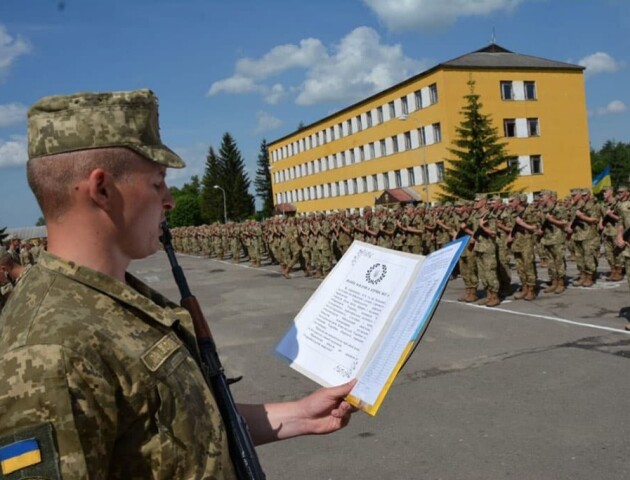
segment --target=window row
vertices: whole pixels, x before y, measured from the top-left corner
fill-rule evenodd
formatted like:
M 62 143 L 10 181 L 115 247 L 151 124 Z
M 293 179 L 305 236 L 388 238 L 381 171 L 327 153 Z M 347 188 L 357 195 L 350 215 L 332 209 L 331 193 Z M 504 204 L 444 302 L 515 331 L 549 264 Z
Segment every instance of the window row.
M 385 105 L 378 107 L 345 120 L 311 135 L 302 138 L 271 152 L 272 162 L 288 158 L 302 152 L 322 145 L 382 123 L 408 114 L 409 112 L 425 108 L 438 102 L 438 93 L 437 86 L 435 83 L 389 102 Z
M 524 176 L 543 174 L 543 163 L 542 156 L 537 154 L 538 155 L 529 155 L 514 157 L 510 157 L 508 160 L 508 166 L 514 165 L 518 167 L 519 171 L 519 175 Z
M 537 96 L 536 85 L 535 81 L 500 81 L 501 98 L 504 100 L 536 100 Z
M 503 123 L 504 129 L 504 137 L 510 137 L 522 138 L 529 137 L 540 136 L 540 126 L 538 118 L 510 118 L 508 119 L 504 119 Z
M 442 135 L 440 123 L 436 123 L 401 133 L 384 139 L 314 160 L 290 167 L 274 173 L 274 183 L 279 183 L 314 174 L 324 171 L 351 165 L 357 163 L 437 143 L 442 142 Z
M 381 191 L 392 188 L 409 187 L 440 182 L 444 179 L 444 161 L 432 164 L 424 165 L 343 180 L 276 193 L 276 203 L 289 203 L 356 194 Z

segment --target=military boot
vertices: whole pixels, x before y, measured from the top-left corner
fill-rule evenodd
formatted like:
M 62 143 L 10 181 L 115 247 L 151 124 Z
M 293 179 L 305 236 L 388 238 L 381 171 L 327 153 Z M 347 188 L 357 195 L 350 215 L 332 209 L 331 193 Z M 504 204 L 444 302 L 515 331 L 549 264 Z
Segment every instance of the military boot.
M 486 291 L 486 294 L 484 298 L 478 302 L 478 305 L 484 306 L 488 304 L 490 300 L 491 296 L 491 292 L 490 291 Z
M 611 273 L 610 277 L 607 279 L 610 281 L 621 281 L 623 280 L 622 267 L 613 267 Z
M 563 293 L 566 289 L 565 284 L 565 279 L 563 278 L 558 278 L 556 279 L 557 283 L 557 286 L 554 292 L 555 294 L 559 294 Z
M 580 273 L 580 277 L 579 280 L 575 281 L 576 280 L 572 281 L 572 284 L 575 286 L 582 286 L 585 280 L 585 275 L 584 273 Z
M 544 293 L 551 293 L 555 292 L 558 287 L 558 279 L 554 278 L 555 279 L 552 279 L 551 285 L 544 289 L 543 292 Z
M 581 284 L 582 287 L 592 287 L 594 283 L 593 278 L 593 274 L 589 274 L 588 273 L 584 274 L 582 283 Z
M 528 285 L 527 288 L 527 292 L 525 296 L 524 297 L 523 296 L 524 300 L 529 301 L 535 300 L 536 298 L 535 286 Z
M 528 286 L 526 285 L 522 285 L 520 291 L 514 294 L 513 298 L 517 300 L 523 299 L 527 294 L 528 290 Z
M 498 293 L 493 291 L 489 291 L 489 295 L 488 300 L 486 304 L 487 307 L 493 307 L 498 306 L 501 302 Z
M 477 301 L 479 297 L 478 298 L 477 289 L 475 288 L 472 288 L 468 289 L 468 294 L 466 298 L 464 300 L 465 302 L 470 303 Z
M 466 288 L 462 296 L 457 299 L 458 302 L 465 302 L 469 295 L 469 288 Z

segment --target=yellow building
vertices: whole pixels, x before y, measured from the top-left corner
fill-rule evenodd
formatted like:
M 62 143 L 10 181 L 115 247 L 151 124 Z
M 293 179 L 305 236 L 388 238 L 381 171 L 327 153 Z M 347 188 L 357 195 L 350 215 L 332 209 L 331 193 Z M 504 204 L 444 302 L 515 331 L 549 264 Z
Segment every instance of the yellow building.
M 512 189 L 532 194 L 543 189 L 552 189 L 564 197 L 572 187 L 589 187 L 591 183 L 590 155 L 583 70 L 581 66 L 514 53 L 492 43 L 487 47 L 443 63 L 292 133 L 269 144 L 270 164 L 275 205 L 290 203 L 297 208 L 298 213 L 362 207 L 370 204 L 386 190 L 401 187 L 414 190 L 425 201 L 435 201 L 442 192 L 440 185 L 447 159 L 454 158 L 449 152 L 462 118 L 461 111 L 466 102 L 464 96 L 469 93 L 469 80 L 475 80 L 475 93 L 480 95 L 483 114 L 488 114 L 507 146 L 510 162 L 518 162 L 520 174 Z

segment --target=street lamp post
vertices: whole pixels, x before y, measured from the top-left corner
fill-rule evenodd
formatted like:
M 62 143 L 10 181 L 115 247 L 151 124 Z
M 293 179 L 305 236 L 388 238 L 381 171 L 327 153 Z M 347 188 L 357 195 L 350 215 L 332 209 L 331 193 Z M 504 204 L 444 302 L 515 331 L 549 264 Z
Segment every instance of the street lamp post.
M 428 205 L 430 201 L 429 182 L 429 175 L 426 154 L 426 137 L 423 138 L 424 130 L 420 131 L 419 128 L 419 140 L 420 146 L 422 153 L 422 180 L 424 185 L 424 189 L 426 193 L 426 202 Z M 397 117 L 398 120 L 405 121 L 409 118 L 407 114 L 404 114 Z
M 227 224 L 227 218 L 226 199 L 226 194 L 224 189 L 218 185 L 214 185 L 214 187 L 213 188 L 221 190 L 223 197 L 223 205 L 224 219 L 224 223 Z

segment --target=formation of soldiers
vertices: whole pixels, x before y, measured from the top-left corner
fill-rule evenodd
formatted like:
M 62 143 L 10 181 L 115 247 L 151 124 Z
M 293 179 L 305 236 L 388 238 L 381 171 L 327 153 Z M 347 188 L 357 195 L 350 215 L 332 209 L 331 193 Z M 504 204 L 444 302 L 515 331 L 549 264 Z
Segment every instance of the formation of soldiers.
M 31 266 L 35 264 L 41 252 L 46 249 L 46 244 L 45 239 L 42 243 L 39 239 L 34 239 L 27 241 L 23 241 L 17 238 L 10 236 L 4 242 L 0 242 L 0 312 L 8 299 L 15 286 L 19 281 L 25 271 Z
M 576 262 L 578 274 L 572 281 L 573 286 L 590 287 L 597 281 L 597 270 L 602 251 L 610 268 L 606 280 L 619 282 L 630 269 L 625 265 L 630 259 L 630 249 L 623 234 L 630 226 L 630 195 L 626 187 L 620 187 L 616 193 L 611 187 L 604 191 L 602 201 L 595 198 L 589 189 L 573 189 L 567 197 L 559 199 L 555 191 L 543 190 L 530 204 L 525 194 L 516 194 L 506 200 L 497 195 L 478 194 L 474 201 L 460 201 L 429 206 L 425 204 L 375 208 L 365 207 L 362 214 L 342 212 L 318 213 L 300 217 L 278 217 L 259 222 L 255 221 L 173 229 L 174 245 L 177 250 L 196 255 L 202 255 L 239 262 L 248 258 L 254 267 L 261 267 L 261 258 L 267 258 L 273 264 L 279 265 L 281 273 L 288 279 L 297 265 L 305 276 L 324 278 L 355 239 L 381 246 L 417 254 L 428 254 L 461 235 L 469 235 L 471 240 L 459 263 L 459 272 L 465 284 L 465 294 L 458 299 L 463 302 L 477 302 L 493 308 L 507 296 L 532 302 L 540 293 L 537 266 L 548 269 L 548 284 L 541 293 L 563 294 L 567 287 L 566 261 Z M 511 280 L 512 267 L 516 270 L 520 287 L 515 292 Z M 480 297 L 479 285 L 486 293 Z

